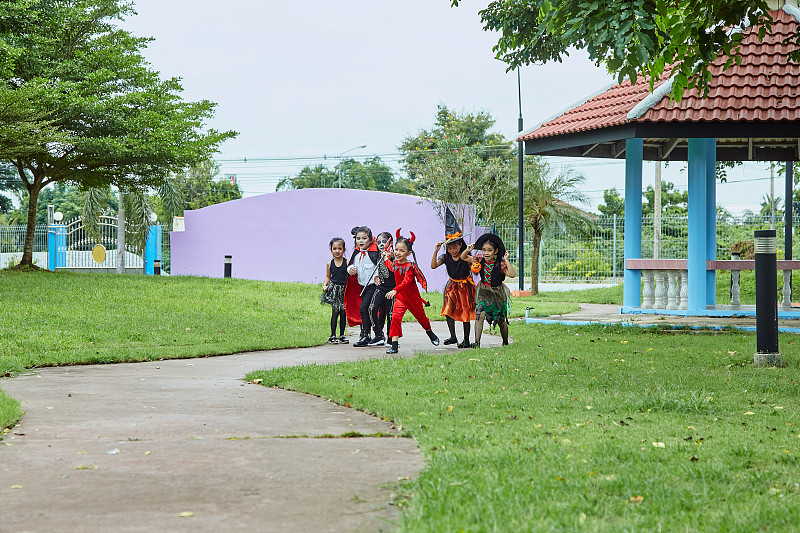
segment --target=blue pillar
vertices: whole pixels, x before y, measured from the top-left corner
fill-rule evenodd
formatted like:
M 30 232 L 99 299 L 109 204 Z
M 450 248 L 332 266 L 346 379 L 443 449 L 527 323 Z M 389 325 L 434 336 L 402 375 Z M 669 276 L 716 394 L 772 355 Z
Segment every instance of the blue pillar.
M 708 179 L 709 139 L 703 139 L 689 138 L 688 143 L 688 272 L 688 309 L 692 311 L 705 310 L 708 296 L 707 292 L 708 280 L 706 265 L 708 254 L 707 242 L 709 237 L 707 228 L 708 222 Z
M 56 241 L 55 226 L 51 224 L 48 227 L 48 256 L 47 269 L 51 271 L 55 271 L 56 259 Z
M 62 268 L 66 266 L 66 227 L 62 224 L 52 224 L 48 226 L 48 259 L 47 266 L 48 270 L 54 271 L 58 268 Z
M 62 268 L 66 267 L 66 226 L 62 224 L 55 224 L 56 249 L 55 264 L 56 268 Z
M 716 260 L 716 247 L 717 243 L 716 224 L 716 138 L 704 139 L 706 146 L 706 200 L 707 204 L 706 223 L 706 258 L 709 260 Z M 716 305 L 716 270 L 706 270 L 706 305 Z
M 154 275 L 154 260 L 161 260 L 161 230 L 160 225 L 150 225 L 144 253 L 144 275 Z
M 641 259 L 642 211 L 642 175 L 643 153 L 643 139 L 639 138 L 626 139 L 625 195 L 624 250 L 624 259 Z M 623 307 L 639 307 L 641 303 L 641 271 L 637 269 L 624 269 Z

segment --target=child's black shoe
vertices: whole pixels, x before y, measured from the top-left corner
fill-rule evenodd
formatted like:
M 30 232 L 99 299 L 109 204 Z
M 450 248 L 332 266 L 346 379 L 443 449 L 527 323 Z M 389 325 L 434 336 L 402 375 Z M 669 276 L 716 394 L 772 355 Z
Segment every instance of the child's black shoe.
M 349 340 L 344 336 L 340 336 L 342 337 L 339 337 L 339 344 L 349 344 Z
M 394 354 L 398 353 L 398 341 L 393 341 L 391 342 L 391 346 L 386 352 L 386 354 Z
M 355 347 L 363 347 L 368 346 L 368 345 L 371 340 L 369 336 L 362 336 L 357 342 L 353 343 L 354 348 Z
M 468 341 L 470 340 L 465 339 L 465 340 L 457 345 L 459 349 L 460 348 L 472 348 L 473 346 L 473 344 Z
M 434 346 L 438 346 L 440 343 L 439 339 L 432 330 L 427 330 L 426 332 L 431 342 Z
M 373 340 L 369 342 L 368 346 L 372 347 L 375 346 L 383 346 L 385 343 L 385 339 L 382 333 L 372 339 Z
M 330 344 L 338 344 L 339 342 L 339 340 L 333 335 L 331 336 L 330 336 L 327 342 Z
M 446 345 L 456 344 L 458 342 L 456 337 L 451 337 L 443 341 L 443 344 Z

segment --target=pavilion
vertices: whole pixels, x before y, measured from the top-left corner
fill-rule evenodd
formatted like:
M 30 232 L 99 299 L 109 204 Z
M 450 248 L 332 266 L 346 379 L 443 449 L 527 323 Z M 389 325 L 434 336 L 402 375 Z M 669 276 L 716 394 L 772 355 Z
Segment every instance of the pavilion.
M 742 62 L 723 70 L 725 58 L 719 58 L 709 69 L 712 76 L 708 97 L 703 98 L 697 89 L 687 90 L 679 104 L 668 98 L 673 86 L 669 71 L 656 82 L 652 94 L 647 80 L 640 76 L 634 84 L 628 80 L 604 89 L 564 112 L 521 134 L 518 140 L 525 143 L 525 154 L 535 155 L 625 159 L 625 259 L 623 313 L 660 313 L 690 315 L 730 315 L 753 314 L 754 310 L 717 306 L 715 298 L 715 273 L 717 269 L 734 271 L 752 269 L 753 261 L 718 261 L 716 257 L 716 161 L 786 161 L 786 195 L 791 199 L 793 179 L 791 162 L 800 160 L 800 63 L 788 60 L 790 49 L 781 42 L 798 31 L 800 16 L 796 0 L 772 0 L 773 31 L 759 41 L 756 28 L 736 28 L 745 34 L 740 51 Z M 642 259 L 642 165 L 644 161 L 688 161 L 688 259 Z M 786 201 L 786 261 L 779 261 L 778 268 L 787 272 L 800 268 L 800 261 L 792 261 L 791 238 L 791 201 Z M 800 313 L 789 311 L 792 296 L 784 291 L 784 306 L 781 317 L 800 317 Z M 643 296 L 639 291 L 644 278 Z

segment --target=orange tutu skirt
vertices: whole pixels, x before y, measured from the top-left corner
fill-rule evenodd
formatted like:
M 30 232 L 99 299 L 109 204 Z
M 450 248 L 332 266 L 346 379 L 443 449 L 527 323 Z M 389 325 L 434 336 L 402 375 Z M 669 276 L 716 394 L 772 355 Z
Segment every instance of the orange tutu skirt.
M 459 280 L 454 280 L 451 278 L 446 285 L 444 291 L 444 301 L 441 316 L 446 316 L 460 322 L 468 322 L 476 319 L 475 288 L 471 279 Z

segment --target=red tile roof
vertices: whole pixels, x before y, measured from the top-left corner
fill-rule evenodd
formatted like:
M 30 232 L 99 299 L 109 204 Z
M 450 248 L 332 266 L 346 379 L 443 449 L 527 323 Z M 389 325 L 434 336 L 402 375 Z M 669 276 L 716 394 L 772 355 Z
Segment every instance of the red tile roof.
M 756 28 L 746 28 L 740 51 L 742 63 L 722 70 L 726 58 L 719 58 L 709 67 L 712 77 L 707 98 L 703 99 L 696 88 L 685 92 L 680 103 L 674 103 L 667 94 L 641 116 L 632 120 L 627 119 L 629 112 L 650 93 L 649 80 L 639 77 L 634 85 L 627 80 L 548 121 L 535 130 L 520 137 L 522 141 L 601 129 L 631 123 L 657 123 L 779 121 L 800 121 L 800 64 L 789 61 L 788 54 L 792 48 L 782 45 L 783 39 L 798 32 L 798 19 L 782 10 L 771 12 L 774 22 L 771 33 L 759 42 Z M 668 72 L 655 85 L 655 89 L 668 79 Z

